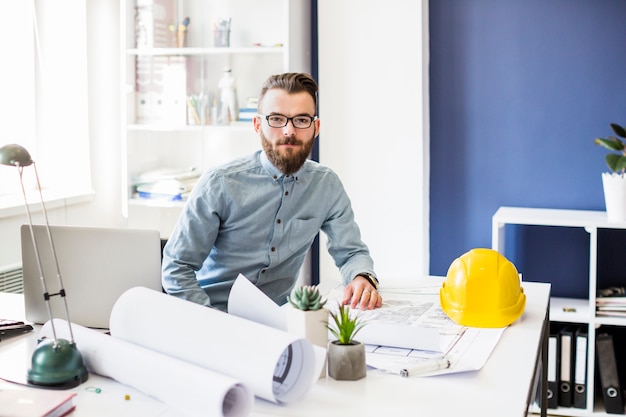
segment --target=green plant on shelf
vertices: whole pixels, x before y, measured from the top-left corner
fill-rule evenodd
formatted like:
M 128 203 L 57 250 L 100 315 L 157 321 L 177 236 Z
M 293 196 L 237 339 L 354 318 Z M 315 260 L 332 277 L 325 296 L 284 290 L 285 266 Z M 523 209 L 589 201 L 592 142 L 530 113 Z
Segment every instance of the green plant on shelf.
M 626 170 L 626 143 L 619 138 L 623 138 L 626 139 L 626 129 L 620 125 L 613 123 L 609 124 L 616 136 L 609 136 L 605 138 L 598 137 L 594 139 L 594 143 L 611 151 L 605 158 L 607 165 L 613 173 L 618 173 L 623 176 Z

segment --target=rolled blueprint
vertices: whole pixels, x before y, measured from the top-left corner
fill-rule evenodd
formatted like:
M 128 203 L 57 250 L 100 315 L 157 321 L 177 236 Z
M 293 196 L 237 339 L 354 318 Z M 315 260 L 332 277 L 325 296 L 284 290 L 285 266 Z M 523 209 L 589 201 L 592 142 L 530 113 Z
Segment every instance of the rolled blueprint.
M 250 412 L 254 398 L 252 391 L 238 380 L 154 351 L 79 325 L 72 324 L 74 339 L 82 355 L 86 366 L 90 372 L 111 378 L 123 384 L 130 386 L 171 406 L 184 410 L 192 415 L 201 416 L 213 415 L 227 417 L 246 417 Z M 65 320 L 54 319 L 57 337 L 70 340 L 69 327 Z M 41 337 L 52 337 L 52 324 L 48 322 L 41 328 Z
M 112 336 L 209 369 L 241 381 L 253 391 L 254 395 L 270 401 L 284 403 L 291 402 L 299 398 L 309 389 L 316 379 L 316 359 L 313 345 L 307 340 L 277 329 L 143 287 L 136 287 L 128 290 L 119 297 L 112 310 L 110 320 L 110 331 Z

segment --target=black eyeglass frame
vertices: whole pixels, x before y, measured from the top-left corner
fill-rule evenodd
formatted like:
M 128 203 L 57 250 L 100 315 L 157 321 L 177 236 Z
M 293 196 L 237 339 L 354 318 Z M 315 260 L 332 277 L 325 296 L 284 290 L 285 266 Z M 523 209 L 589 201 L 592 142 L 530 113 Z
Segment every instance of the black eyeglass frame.
M 284 115 L 280 114 L 275 114 L 265 115 L 259 114 L 257 115 L 264 118 L 267 122 L 269 127 L 276 128 L 282 128 L 286 126 L 291 121 L 293 127 L 297 129 L 306 129 L 310 128 L 314 121 L 318 119 L 318 116 L 301 115 L 297 115 L 292 117 L 288 117 Z M 295 124 L 293 120 L 297 118 L 305 118 L 309 119 L 310 123 L 305 127 L 300 127 Z M 280 117 L 285 118 L 285 123 L 279 126 L 275 126 L 270 123 L 270 117 Z

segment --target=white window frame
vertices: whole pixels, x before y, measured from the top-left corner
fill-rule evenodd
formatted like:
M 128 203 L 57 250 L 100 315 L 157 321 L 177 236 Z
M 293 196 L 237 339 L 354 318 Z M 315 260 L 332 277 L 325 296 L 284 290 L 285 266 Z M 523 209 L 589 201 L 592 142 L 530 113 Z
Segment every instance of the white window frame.
M 89 153 L 86 0 L 56 0 L 52 2 L 44 0 L 1 0 L 0 5 L 0 16 L 12 16 L 0 28 L 0 46 L 7 58 L 0 67 L 0 146 L 12 143 L 20 144 L 28 150 L 36 164 L 44 198 L 48 202 L 68 201 L 92 193 Z M 0 217 L 12 216 L 24 208 L 17 169 L 0 165 Z M 24 168 L 24 180 L 29 202 L 39 202 L 33 168 Z

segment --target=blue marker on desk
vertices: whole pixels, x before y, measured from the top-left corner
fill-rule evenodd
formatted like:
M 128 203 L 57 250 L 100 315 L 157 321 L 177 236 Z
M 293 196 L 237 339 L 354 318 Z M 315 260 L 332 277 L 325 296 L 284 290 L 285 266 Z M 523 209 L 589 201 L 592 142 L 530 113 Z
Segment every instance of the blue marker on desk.
M 432 372 L 443 369 L 446 369 L 450 367 L 450 362 L 446 357 L 426 360 L 415 365 L 407 368 L 401 369 L 399 373 L 402 377 L 406 377 L 426 374 Z

